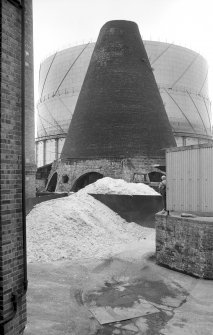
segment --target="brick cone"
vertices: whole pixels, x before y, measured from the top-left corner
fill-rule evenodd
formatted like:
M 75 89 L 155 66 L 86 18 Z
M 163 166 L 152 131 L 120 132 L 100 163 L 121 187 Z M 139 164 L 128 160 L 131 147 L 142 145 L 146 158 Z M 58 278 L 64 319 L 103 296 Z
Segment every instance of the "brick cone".
M 165 154 L 163 148 L 176 146 L 173 134 L 144 46 L 136 22 L 123 21 L 109 21 L 101 29 L 76 106 L 61 155 L 62 159 L 72 158 L 93 159 L 117 157 L 118 158 L 132 157 L 163 158 Z

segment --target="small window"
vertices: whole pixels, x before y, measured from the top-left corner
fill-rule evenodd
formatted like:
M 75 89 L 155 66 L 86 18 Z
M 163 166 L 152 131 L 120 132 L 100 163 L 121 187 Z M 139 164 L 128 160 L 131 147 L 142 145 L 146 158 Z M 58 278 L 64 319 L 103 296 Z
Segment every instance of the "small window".
M 68 175 L 63 175 L 62 178 L 62 182 L 64 183 L 68 183 L 69 179 Z

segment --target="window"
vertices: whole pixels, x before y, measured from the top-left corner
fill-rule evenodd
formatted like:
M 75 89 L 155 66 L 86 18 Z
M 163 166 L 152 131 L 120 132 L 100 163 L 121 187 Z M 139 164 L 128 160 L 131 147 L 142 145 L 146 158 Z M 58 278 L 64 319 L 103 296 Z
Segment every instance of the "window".
M 68 175 L 63 175 L 62 178 L 62 182 L 64 183 L 68 183 L 69 179 Z

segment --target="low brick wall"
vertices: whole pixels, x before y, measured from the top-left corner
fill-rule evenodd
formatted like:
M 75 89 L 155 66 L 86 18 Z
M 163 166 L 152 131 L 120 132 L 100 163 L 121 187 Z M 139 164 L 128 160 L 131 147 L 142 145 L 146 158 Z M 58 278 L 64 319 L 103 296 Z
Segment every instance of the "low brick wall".
M 179 215 L 166 215 L 159 213 L 155 216 L 156 228 L 156 260 L 157 264 L 167 266 L 173 269 L 189 274 L 203 278 L 213 279 L 213 218 L 205 217 L 194 217 L 196 218 L 182 217 Z

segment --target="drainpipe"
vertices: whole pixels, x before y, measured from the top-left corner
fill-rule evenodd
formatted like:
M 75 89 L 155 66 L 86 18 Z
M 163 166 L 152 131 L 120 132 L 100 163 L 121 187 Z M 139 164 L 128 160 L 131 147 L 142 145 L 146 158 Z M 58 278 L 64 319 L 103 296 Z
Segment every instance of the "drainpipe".
M 23 269 L 24 273 L 23 288 L 22 292 L 20 294 L 12 293 L 11 300 L 13 307 L 13 312 L 4 319 L 0 321 L 0 330 L 3 329 L 4 325 L 10 321 L 15 317 L 17 310 L 17 305 L 19 300 L 26 294 L 28 285 L 27 274 L 27 250 L 26 227 L 26 217 L 25 194 L 25 0 L 20 1 L 18 0 L 8 0 L 10 3 L 21 10 L 21 34 L 22 38 L 21 43 L 21 106 L 22 124 L 21 128 L 22 136 L 22 160 L 21 158 L 22 166 L 22 213 L 23 235 Z
M 22 211 L 23 233 L 23 243 L 24 273 L 24 277 L 23 286 L 24 290 L 23 294 L 25 294 L 27 290 L 28 286 L 27 271 L 27 246 L 26 225 L 26 214 L 25 193 L 25 139 L 25 46 L 25 0 L 22 0 L 22 17 L 21 21 L 22 39 L 22 57 L 21 66 L 22 70 L 21 77 L 21 91 L 22 113 Z

